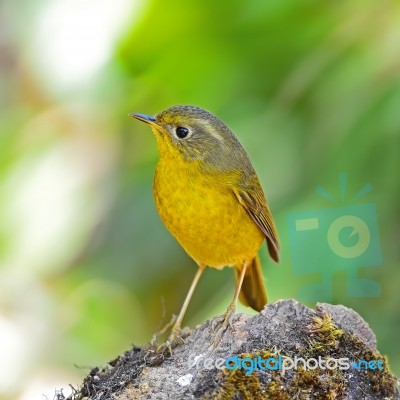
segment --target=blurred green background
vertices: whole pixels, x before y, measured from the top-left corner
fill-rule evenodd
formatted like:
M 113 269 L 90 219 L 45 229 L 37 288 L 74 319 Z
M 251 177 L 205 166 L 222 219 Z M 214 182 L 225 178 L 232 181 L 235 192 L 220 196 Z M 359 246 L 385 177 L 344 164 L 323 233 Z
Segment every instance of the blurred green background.
M 379 350 L 388 355 L 394 373 L 400 374 L 399 330 L 400 326 L 399 212 L 400 122 L 400 4 L 395 1 L 350 0 L 334 1 L 299 0 L 214 2 L 106 0 L 4 0 L 0 1 L 0 177 L 0 398 L 51 398 L 55 389 L 77 383 L 95 365 L 102 365 L 133 344 L 143 344 L 180 308 L 196 267 L 165 229 L 157 214 L 152 197 L 152 178 L 157 158 L 156 142 L 148 127 L 129 119 L 128 112 L 156 113 L 173 104 L 195 104 L 215 113 L 231 127 L 248 151 L 265 190 L 278 225 L 282 246 L 281 265 L 273 265 L 263 247 L 261 254 L 270 301 L 297 297 L 303 283 L 318 282 L 318 275 L 293 275 L 286 226 L 286 213 L 332 206 L 314 192 L 319 184 L 335 195 L 339 194 L 338 173 L 349 173 L 348 192 L 354 195 L 369 181 L 374 189 L 359 201 L 376 203 L 384 264 L 359 270 L 361 275 L 380 282 L 382 293 L 378 298 L 348 298 L 344 270 L 334 275 L 334 301 L 353 308 L 363 316 L 377 334 Z M 234 291 L 232 270 L 207 270 L 198 287 L 184 322 L 191 327 L 225 310 Z M 252 312 L 240 306 L 239 311 Z

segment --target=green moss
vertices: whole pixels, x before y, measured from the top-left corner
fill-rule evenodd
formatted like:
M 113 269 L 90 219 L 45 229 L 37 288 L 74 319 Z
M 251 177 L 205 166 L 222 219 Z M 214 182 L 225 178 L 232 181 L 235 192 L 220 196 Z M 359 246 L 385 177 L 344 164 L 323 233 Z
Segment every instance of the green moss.
M 297 376 L 293 379 L 292 384 L 300 388 L 304 388 L 315 387 L 319 386 L 321 382 L 318 373 L 315 373 L 315 370 L 311 371 L 312 370 L 298 369 L 297 372 Z
M 242 369 L 237 369 L 231 370 L 225 369 L 221 371 L 223 375 L 221 387 L 218 392 L 211 398 L 221 400 L 232 399 L 237 394 L 242 395 L 244 399 L 261 399 L 266 398 L 266 393 L 265 389 L 261 383 L 256 372 L 250 374 L 246 374 L 246 371 Z M 240 355 L 240 358 L 254 358 L 260 356 L 264 359 L 266 359 L 277 355 L 269 351 L 258 351 L 260 352 L 248 353 L 244 353 Z
M 284 389 L 284 388 L 280 383 L 276 381 L 273 381 L 267 386 L 266 395 L 264 398 L 274 400 L 290 400 L 291 398 L 288 394 Z
M 379 361 L 377 360 L 383 361 L 383 369 L 367 370 L 362 370 L 362 373 L 365 373 L 366 377 L 366 381 L 374 393 L 382 395 L 382 398 L 391 396 L 395 392 L 397 384 L 397 379 L 391 372 L 388 360 L 386 356 L 383 356 L 367 347 L 365 345 L 356 335 L 346 333 L 342 342 L 347 346 L 351 346 L 360 350 L 357 354 L 353 354 L 355 359 L 369 361 L 374 360 Z M 368 390 L 368 387 L 361 389 Z
M 220 400 L 234 399 L 236 395 L 240 395 L 245 399 L 289 400 L 293 398 L 301 399 L 320 398 L 324 398 L 328 400 L 339 399 L 344 392 L 343 375 L 340 371 L 334 373 L 330 370 L 325 370 L 322 374 L 320 369 L 312 370 L 305 370 L 301 367 L 291 371 L 286 371 L 286 375 L 282 375 L 281 371 L 267 371 L 271 378 L 270 381 L 265 382 L 260 379 L 259 371 L 253 371 L 253 373 L 246 375 L 246 371 L 237 369 L 233 370 L 222 370 L 222 380 L 219 390 L 211 397 Z M 240 354 L 239 358 L 255 358 L 259 356 L 264 359 L 275 357 L 279 354 L 268 350 L 262 350 L 251 353 Z
M 333 322 L 331 314 L 325 313 L 320 316 L 316 316 L 312 318 L 311 323 L 309 327 L 309 331 L 312 337 L 312 347 L 317 350 L 323 349 L 327 347 L 338 347 L 340 337 L 344 334 L 344 331 L 338 328 Z
M 346 398 L 346 378 L 348 371 L 337 369 L 320 369 L 308 370 L 299 365 L 296 369 L 286 371 L 284 375 L 279 371 L 262 371 L 256 370 L 246 375 L 246 370 L 224 370 L 219 373 L 220 386 L 211 398 L 223 400 L 236 398 L 251 399 L 286 400 L 294 398 L 299 400 L 306 399 L 318 399 L 337 400 Z M 312 318 L 309 329 L 311 339 L 308 346 L 298 349 L 295 354 L 285 354 L 279 349 L 265 349 L 237 355 L 241 358 L 256 358 L 260 356 L 264 359 L 280 356 L 292 358 L 296 355 L 305 359 L 322 357 L 323 359 L 348 357 L 350 361 L 365 360 L 384 360 L 384 366 L 383 370 L 354 371 L 355 375 L 359 373 L 365 374 L 365 379 L 361 379 L 360 390 L 366 393 L 374 392 L 379 397 L 390 397 L 395 392 L 397 383 L 396 379 L 389 370 L 387 359 L 368 348 L 364 342 L 356 335 L 343 331 L 335 325 L 330 314 L 326 313 Z
M 221 387 L 215 398 L 219 400 L 231 399 L 237 394 L 241 394 L 244 399 L 263 398 L 265 397 L 258 377 L 255 373 L 246 376 L 245 371 L 236 369 L 234 370 L 224 370 L 224 379 Z

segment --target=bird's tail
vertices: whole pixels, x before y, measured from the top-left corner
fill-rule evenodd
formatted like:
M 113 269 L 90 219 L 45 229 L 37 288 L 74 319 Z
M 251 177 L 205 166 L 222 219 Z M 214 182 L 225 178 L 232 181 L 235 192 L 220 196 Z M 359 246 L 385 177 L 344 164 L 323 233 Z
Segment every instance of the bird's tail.
M 246 272 L 244 278 L 239 296 L 239 299 L 241 303 L 252 308 L 257 311 L 261 311 L 267 303 L 267 296 L 264 284 L 263 279 L 260 261 L 257 254 L 248 267 Z M 238 268 L 234 268 L 235 272 L 235 277 L 236 281 L 238 280 L 240 275 L 240 271 Z

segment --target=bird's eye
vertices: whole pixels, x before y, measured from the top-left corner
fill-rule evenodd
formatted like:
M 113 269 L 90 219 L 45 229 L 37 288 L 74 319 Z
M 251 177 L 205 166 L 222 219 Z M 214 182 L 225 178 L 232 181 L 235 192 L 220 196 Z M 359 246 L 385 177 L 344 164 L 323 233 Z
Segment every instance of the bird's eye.
M 182 139 L 188 136 L 190 130 L 184 127 L 177 127 L 176 130 L 176 134 L 178 138 Z

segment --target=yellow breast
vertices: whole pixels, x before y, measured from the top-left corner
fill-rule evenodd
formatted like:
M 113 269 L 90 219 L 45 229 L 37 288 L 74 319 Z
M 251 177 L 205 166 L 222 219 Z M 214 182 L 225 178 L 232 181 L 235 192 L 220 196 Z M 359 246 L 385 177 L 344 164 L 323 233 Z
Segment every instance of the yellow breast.
M 161 218 L 167 228 L 187 252 L 195 261 L 217 268 L 227 265 L 237 265 L 246 260 L 251 261 L 256 254 L 264 239 L 264 235 L 239 202 L 232 191 L 225 185 L 221 184 L 221 176 L 206 175 L 201 171 L 196 163 L 187 163 L 177 162 L 170 157 L 163 157 L 158 163 L 154 180 L 154 195 L 157 208 Z

